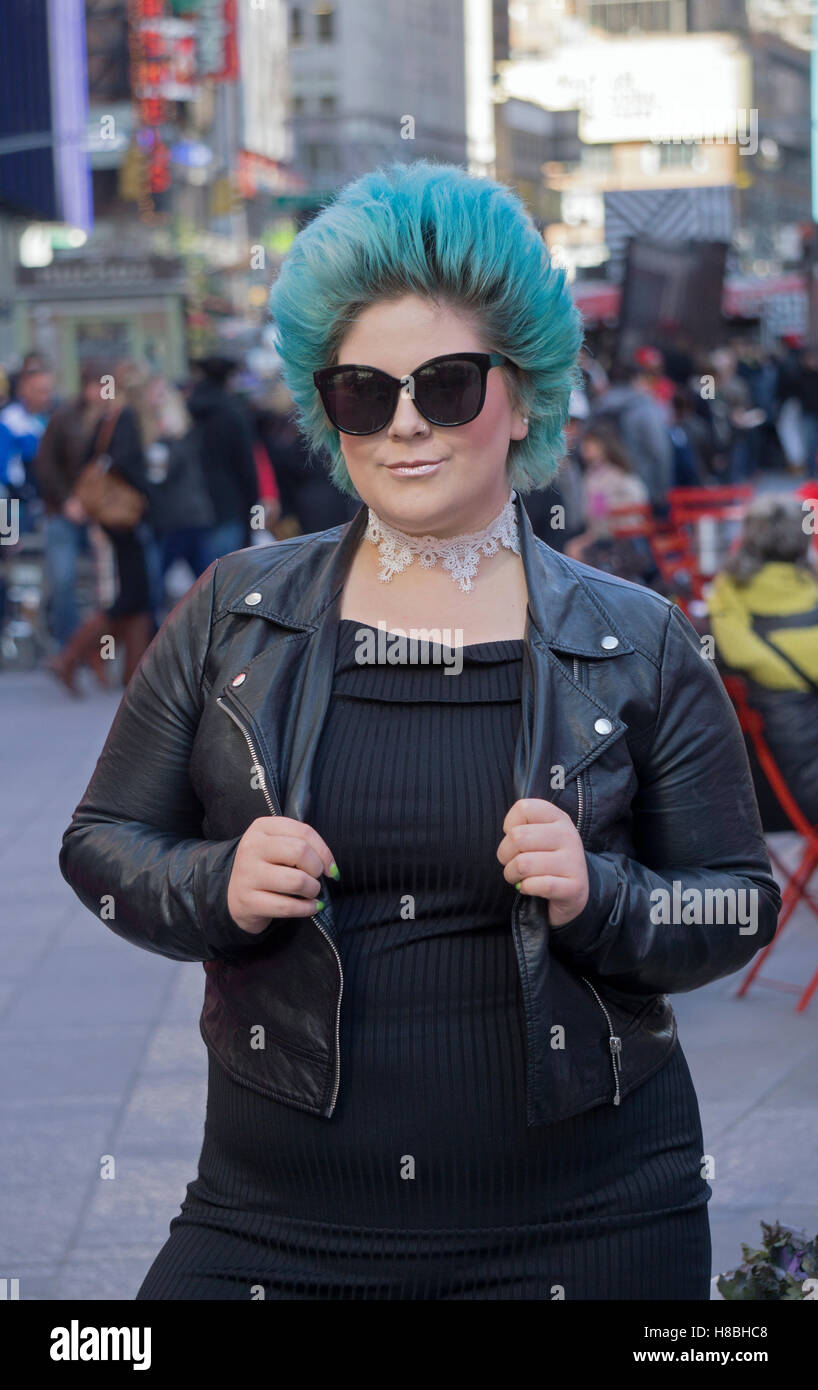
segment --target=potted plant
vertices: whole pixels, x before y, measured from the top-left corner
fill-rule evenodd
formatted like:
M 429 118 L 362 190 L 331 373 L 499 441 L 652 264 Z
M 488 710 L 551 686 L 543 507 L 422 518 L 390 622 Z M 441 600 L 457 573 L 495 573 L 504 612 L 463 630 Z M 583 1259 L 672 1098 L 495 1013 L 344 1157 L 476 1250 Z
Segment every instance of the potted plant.
M 763 1242 L 758 1249 L 742 1243 L 743 1262 L 734 1270 L 713 1277 L 713 1297 L 728 1300 L 789 1300 L 818 1299 L 818 1234 L 811 1238 L 803 1231 L 793 1231 L 777 1222 L 771 1225 L 761 1222 Z

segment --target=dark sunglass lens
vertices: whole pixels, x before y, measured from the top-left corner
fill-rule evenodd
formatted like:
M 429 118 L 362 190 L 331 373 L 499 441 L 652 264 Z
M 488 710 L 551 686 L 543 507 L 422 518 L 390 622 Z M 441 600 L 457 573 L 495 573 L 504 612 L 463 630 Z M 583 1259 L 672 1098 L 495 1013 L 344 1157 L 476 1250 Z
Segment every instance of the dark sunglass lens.
M 415 374 L 415 396 L 417 404 L 434 421 L 441 424 L 454 424 L 466 422 L 476 416 L 480 404 L 482 388 L 481 372 L 477 364 L 469 360 L 452 358 L 448 361 L 432 364 Z
M 393 393 L 387 380 L 380 374 L 362 369 L 338 371 L 329 377 L 324 386 L 325 404 L 329 415 L 339 429 L 357 433 L 370 433 L 381 429 L 388 423 Z

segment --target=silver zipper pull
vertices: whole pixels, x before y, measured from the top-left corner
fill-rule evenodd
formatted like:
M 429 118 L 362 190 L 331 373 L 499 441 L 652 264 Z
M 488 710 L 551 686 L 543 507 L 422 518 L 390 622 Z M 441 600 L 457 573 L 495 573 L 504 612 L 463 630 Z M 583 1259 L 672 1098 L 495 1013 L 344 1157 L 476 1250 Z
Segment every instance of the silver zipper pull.
M 621 1072 L 621 1054 L 622 1046 L 620 1037 L 612 1035 L 609 1038 L 609 1046 L 612 1058 L 612 1062 L 616 1084 L 616 1091 L 613 1104 L 618 1105 L 621 1099 L 619 1091 L 619 1079 Z

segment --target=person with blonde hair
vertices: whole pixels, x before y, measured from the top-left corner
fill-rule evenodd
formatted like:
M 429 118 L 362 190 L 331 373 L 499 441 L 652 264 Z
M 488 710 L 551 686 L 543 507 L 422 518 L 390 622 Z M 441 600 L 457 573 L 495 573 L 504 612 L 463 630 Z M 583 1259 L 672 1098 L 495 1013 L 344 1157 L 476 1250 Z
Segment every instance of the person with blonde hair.
M 155 429 L 145 390 L 151 373 L 141 364 L 127 359 L 114 367 L 114 398 L 103 397 L 102 381 L 98 388 L 104 403 L 85 447 L 84 463 L 104 455 L 112 472 L 124 480 L 145 499 L 142 516 L 134 525 L 114 526 L 98 521 L 112 547 L 115 565 L 115 597 L 110 604 L 91 613 L 47 666 L 73 696 L 81 693 L 75 677 L 83 665 L 95 665 L 99 674 L 99 647 L 103 638 L 112 637 L 124 647 L 123 680 L 127 686 L 155 631 L 150 563 L 153 538 L 148 518 L 149 494 L 145 462 L 143 431 Z M 77 523 L 86 520 L 81 501 L 72 494 L 71 515 Z
M 755 498 L 746 511 L 740 543 L 715 579 L 707 605 L 719 660 L 726 669 L 744 676 L 750 704 L 762 714 L 765 739 L 797 804 L 811 824 L 818 824 L 818 576 L 811 550 L 812 534 L 807 507 L 793 494 L 764 493 Z
M 216 512 L 206 486 L 198 436 L 181 392 L 158 372 L 147 382 L 145 399 L 151 419 L 146 450 L 147 474 L 150 488 L 152 525 L 159 547 L 159 570 L 163 579 L 175 561 L 184 560 L 196 579 L 211 562 L 207 543 L 216 520 Z

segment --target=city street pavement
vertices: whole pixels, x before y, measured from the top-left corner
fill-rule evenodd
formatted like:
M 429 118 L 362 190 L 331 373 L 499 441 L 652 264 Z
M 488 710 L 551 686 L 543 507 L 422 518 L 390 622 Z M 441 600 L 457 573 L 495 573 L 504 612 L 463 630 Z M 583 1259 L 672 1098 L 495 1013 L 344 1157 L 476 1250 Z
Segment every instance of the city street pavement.
M 97 691 L 72 702 L 45 672 L 0 674 L 0 726 L 3 732 L 3 792 L 0 843 L 2 902 L 0 994 L 0 1278 L 19 1279 L 20 1299 L 133 1299 L 196 1170 L 205 1113 L 206 1053 L 197 1028 L 205 975 L 200 964 L 174 962 L 124 943 L 80 904 L 59 874 L 57 858 L 61 835 L 90 775 L 120 695 Z M 763 987 L 737 1001 L 735 976 L 688 995 L 674 996 L 680 1036 L 699 1094 L 707 1152 L 715 1165 L 710 1206 L 715 1273 L 739 1262 L 741 1241 L 757 1243 L 762 1218 L 818 1230 L 818 995 L 807 1012 L 796 1016 L 794 995 Z M 776 977 L 803 983 L 818 966 L 818 921 L 802 908 L 771 960 Z M 795 838 L 777 836 L 775 844 L 795 848 Z M 115 1179 L 100 1176 L 113 1157 Z

